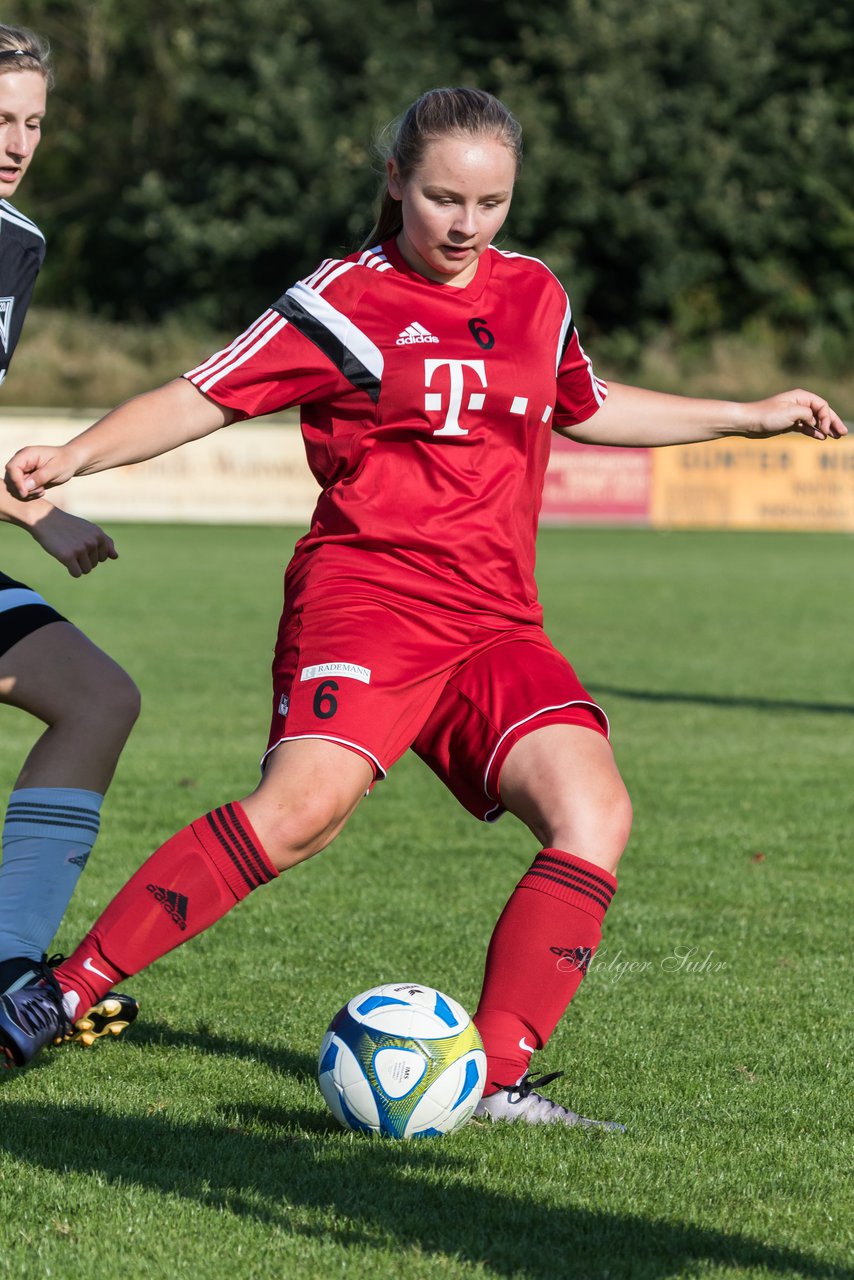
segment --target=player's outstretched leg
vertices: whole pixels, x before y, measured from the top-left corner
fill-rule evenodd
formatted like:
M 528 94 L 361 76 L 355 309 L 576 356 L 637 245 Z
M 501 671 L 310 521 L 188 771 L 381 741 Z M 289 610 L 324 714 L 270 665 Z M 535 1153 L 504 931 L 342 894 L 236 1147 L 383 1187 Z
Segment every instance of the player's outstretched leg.
M 513 747 L 501 773 L 501 798 L 506 808 L 520 817 L 545 844 L 507 902 L 490 941 L 480 1002 L 474 1017 L 488 1054 L 486 1091 L 475 1114 L 495 1120 L 621 1129 L 617 1123 L 591 1121 L 543 1096 L 538 1090 L 554 1081 L 560 1072 L 532 1080 L 528 1072 L 531 1055 L 545 1045 L 576 992 L 598 947 L 604 916 L 618 885 L 613 873 L 629 835 L 630 807 L 607 741 L 597 733 L 578 726 L 552 725 L 533 732 Z
M 0 1007 L 0 1050 L 17 1066 L 29 1062 L 41 1048 L 57 1041 L 105 1031 L 106 999 L 115 997 L 114 986 L 213 923 L 256 887 L 278 874 L 263 852 L 240 806 L 236 803 L 210 813 L 175 835 L 155 852 L 112 901 L 73 954 L 44 976 L 40 984 L 5 996 Z M 19 1005 L 29 1011 L 25 1035 L 17 1031 Z M 83 1027 L 94 1010 L 91 1028 Z
M 254 889 L 276 878 L 279 874 L 267 856 L 240 803 L 234 802 L 207 814 L 179 832 L 156 851 L 122 888 L 72 955 L 57 967 L 57 976 L 65 996 L 65 1007 L 75 1024 L 80 1013 L 98 1009 L 100 1003 L 122 981 L 212 925 Z M 100 1029 L 97 1013 L 93 1030 Z
M 345 822 L 370 783 L 372 768 L 363 757 L 326 741 L 286 742 L 274 752 L 258 790 L 243 801 L 230 803 L 199 818 L 162 845 L 118 893 L 72 955 L 54 970 L 63 996 L 59 1009 L 43 1000 L 42 1023 L 25 1043 L 18 1043 L 0 1020 L 0 1049 L 18 1066 L 32 1058 L 38 1049 L 65 1035 L 83 1011 L 96 1009 L 117 984 L 212 925 L 254 889 L 278 877 L 280 871 L 325 848 Z M 317 778 L 326 780 L 323 788 L 318 787 Z

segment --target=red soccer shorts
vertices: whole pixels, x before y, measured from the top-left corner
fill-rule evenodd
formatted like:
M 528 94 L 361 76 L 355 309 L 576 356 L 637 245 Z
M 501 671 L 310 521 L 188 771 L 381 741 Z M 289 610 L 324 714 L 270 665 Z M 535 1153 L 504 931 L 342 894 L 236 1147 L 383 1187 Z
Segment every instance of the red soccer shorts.
M 362 598 L 341 605 L 317 601 L 285 608 L 273 663 L 273 714 L 266 755 L 283 741 L 320 737 L 364 754 L 381 778 L 409 746 L 429 765 L 461 803 L 476 816 L 489 821 L 503 813 L 498 787 L 501 768 L 512 746 L 530 731 L 550 723 L 580 724 L 608 736 L 607 717 L 582 686 L 568 661 L 558 652 L 538 626 L 513 626 L 498 619 L 476 619 L 404 602 Z

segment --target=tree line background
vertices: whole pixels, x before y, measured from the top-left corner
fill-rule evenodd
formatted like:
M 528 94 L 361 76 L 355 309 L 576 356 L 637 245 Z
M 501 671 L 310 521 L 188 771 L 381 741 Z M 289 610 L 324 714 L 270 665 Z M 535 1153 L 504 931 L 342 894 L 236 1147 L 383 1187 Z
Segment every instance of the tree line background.
M 126 321 L 164 321 L 221 332 L 238 329 L 322 257 L 343 255 L 359 245 L 370 228 L 382 167 L 373 145 L 382 127 L 424 89 L 439 84 L 476 84 L 501 96 L 524 124 L 526 159 L 503 244 L 544 258 L 566 284 L 587 342 L 602 334 L 626 366 L 658 331 L 690 345 L 718 333 L 767 333 L 794 365 L 820 352 L 823 366 L 846 366 L 854 325 L 854 129 L 854 10 L 848 0 L 739 0 L 739 5 L 713 6 L 705 0 L 511 0 L 464 5 L 457 0 L 231 0 L 21 0 L 6 20 L 32 26 L 51 40 L 57 76 L 40 154 L 18 202 L 43 226 L 50 248 L 37 296 L 40 305 Z

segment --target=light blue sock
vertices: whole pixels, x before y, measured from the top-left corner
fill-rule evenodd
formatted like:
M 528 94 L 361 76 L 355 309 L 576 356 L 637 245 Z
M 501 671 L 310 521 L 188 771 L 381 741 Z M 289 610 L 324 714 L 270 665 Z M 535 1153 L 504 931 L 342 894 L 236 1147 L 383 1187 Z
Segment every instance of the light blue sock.
M 47 951 L 62 919 L 98 833 L 103 796 L 91 791 L 68 788 L 30 788 L 14 791 L 10 797 L 3 832 L 3 857 L 0 866 L 0 961 L 17 956 L 38 959 Z

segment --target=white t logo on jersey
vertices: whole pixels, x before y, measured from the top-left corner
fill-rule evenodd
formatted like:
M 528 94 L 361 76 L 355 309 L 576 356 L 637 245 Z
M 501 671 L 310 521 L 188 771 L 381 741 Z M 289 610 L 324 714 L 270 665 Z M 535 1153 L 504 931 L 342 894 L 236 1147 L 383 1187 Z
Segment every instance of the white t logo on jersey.
M 425 363 L 425 386 L 429 389 L 434 375 L 437 369 L 448 366 L 450 376 L 449 401 L 443 426 L 433 432 L 434 436 L 461 436 L 469 433 L 459 425 L 459 415 L 462 408 L 465 390 L 465 369 L 472 369 L 477 376 L 481 387 L 487 387 L 484 360 L 457 360 L 427 359 Z M 429 412 L 440 412 L 443 408 L 442 393 L 427 390 L 425 397 L 425 410 Z M 486 396 L 481 391 L 471 391 L 465 407 L 469 410 L 481 410 Z

